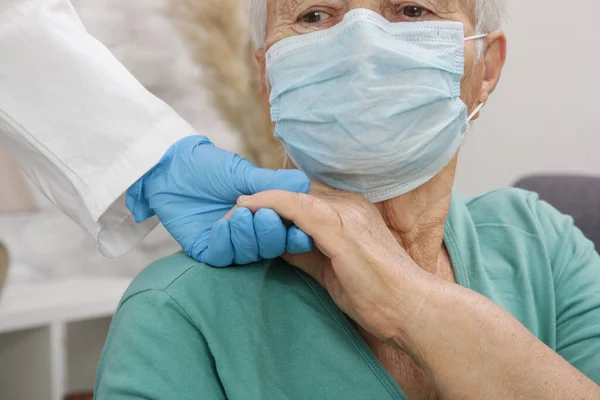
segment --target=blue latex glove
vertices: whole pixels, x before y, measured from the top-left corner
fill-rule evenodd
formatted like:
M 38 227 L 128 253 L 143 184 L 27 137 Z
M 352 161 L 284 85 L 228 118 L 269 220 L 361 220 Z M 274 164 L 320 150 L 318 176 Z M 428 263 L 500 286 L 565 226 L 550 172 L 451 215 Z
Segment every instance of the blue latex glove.
M 207 137 L 193 136 L 182 139 L 172 146 L 158 164 L 127 191 L 127 205 L 138 223 L 156 215 L 168 231 L 179 243 L 189 256 L 200 262 L 219 267 L 256 262 L 262 258 L 269 259 L 279 257 L 286 251 L 295 254 L 310 251 L 313 245 L 312 239 L 296 227 L 286 228 L 279 216 L 273 210 L 260 210 L 254 215 L 247 209 L 236 209 L 229 220 L 222 219 L 236 204 L 238 197 L 268 190 L 283 190 L 307 193 L 310 187 L 310 181 L 303 172 L 296 170 L 283 170 L 275 171 L 258 168 L 239 156 L 215 147 Z

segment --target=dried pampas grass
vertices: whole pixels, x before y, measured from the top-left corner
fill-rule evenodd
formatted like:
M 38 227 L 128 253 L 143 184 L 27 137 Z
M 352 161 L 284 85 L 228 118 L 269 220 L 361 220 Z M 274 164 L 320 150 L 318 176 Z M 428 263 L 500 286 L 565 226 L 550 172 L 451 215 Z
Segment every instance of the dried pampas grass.
M 2 288 L 3 288 L 6 282 L 8 275 L 8 265 L 9 263 L 8 252 L 7 250 L 1 242 L 0 244 L 0 293 L 2 292 Z
M 268 105 L 262 99 L 260 84 L 259 68 L 254 56 L 254 52 L 245 18 L 246 0 L 170 0 L 169 13 L 178 29 L 183 33 L 195 61 L 202 67 L 205 85 L 209 90 L 214 105 L 223 119 L 239 134 L 244 151 L 242 153 L 251 161 L 262 167 L 276 169 L 281 167 L 283 158 L 280 143 L 274 138 Z

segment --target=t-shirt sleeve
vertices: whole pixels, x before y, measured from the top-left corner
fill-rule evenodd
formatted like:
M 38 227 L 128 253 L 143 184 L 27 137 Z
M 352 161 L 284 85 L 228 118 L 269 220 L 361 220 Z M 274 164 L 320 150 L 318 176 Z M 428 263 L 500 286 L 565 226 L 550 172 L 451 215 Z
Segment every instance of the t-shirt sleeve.
M 595 382 L 600 385 L 600 258 L 594 246 L 573 223 L 573 219 L 560 213 L 546 202 L 535 201 L 553 270 L 555 290 L 557 334 L 556 351 L 572 365 Z
M 113 320 L 105 347 L 103 351 L 96 379 L 95 398 L 101 400 L 147 399 L 152 400 L 199 400 L 204 399 L 217 400 L 226 398 L 219 380 L 211 353 L 203 336 L 194 325 L 186 313 L 172 297 L 164 291 L 149 290 L 134 295 L 123 302 Z

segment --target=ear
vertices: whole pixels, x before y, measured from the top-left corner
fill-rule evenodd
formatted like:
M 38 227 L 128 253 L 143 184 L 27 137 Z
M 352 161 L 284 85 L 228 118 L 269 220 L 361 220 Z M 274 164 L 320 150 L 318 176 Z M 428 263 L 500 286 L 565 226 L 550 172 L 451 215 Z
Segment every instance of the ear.
M 259 68 L 261 87 L 261 93 L 267 104 L 270 100 L 270 85 L 266 78 L 266 53 L 264 49 L 257 49 L 254 54 L 256 59 L 259 64 Z
M 488 101 L 489 97 L 494 91 L 500 79 L 503 68 L 505 64 L 507 52 L 507 40 L 503 31 L 493 31 L 486 39 L 486 50 L 482 60 L 484 69 L 483 82 L 478 97 L 479 103 L 483 103 Z

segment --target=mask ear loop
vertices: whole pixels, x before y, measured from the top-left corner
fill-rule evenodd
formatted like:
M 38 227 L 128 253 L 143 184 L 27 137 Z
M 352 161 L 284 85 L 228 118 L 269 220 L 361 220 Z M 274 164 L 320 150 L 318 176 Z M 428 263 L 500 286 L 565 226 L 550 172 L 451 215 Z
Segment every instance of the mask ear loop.
M 476 35 L 467 37 L 464 38 L 464 41 L 468 41 L 481 39 L 486 37 L 489 35 L 487 34 L 480 34 Z
M 474 109 L 474 110 L 467 118 L 467 124 L 479 113 L 486 104 L 487 103 L 483 102 L 478 106 Z
M 486 33 L 482 34 L 480 34 L 464 38 L 464 42 L 482 39 L 490 35 Z M 476 58 L 478 61 L 481 57 L 483 50 L 483 46 L 481 42 L 477 42 L 477 54 Z
M 483 102 L 477 106 L 474 110 L 467 118 L 466 122 L 467 124 L 472 121 L 472 120 L 482 109 L 486 104 L 487 103 Z M 490 34 L 479 34 L 474 36 L 466 37 L 463 41 L 468 41 L 481 39 L 486 37 Z

